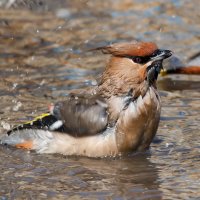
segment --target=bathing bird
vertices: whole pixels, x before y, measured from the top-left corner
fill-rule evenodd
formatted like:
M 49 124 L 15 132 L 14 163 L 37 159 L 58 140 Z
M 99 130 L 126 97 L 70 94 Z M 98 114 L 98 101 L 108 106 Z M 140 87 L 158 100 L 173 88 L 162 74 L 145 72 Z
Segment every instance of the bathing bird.
M 144 151 L 148 149 L 157 131 L 160 119 L 160 114 L 161 106 L 159 94 L 156 85 L 157 78 L 162 68 L 162 64 L 163 60 L 171 56 L 172 52 L 168 50 L 159 49 L 156 44 L 152 42 L 132 41 L 133 42 L 117 43 L 97 48 L 94 50 L 100 50 L 105 54 L 111 54 L 110 58 L 101 76 L 101 80 L 96 87 L 90 91 L 79 94 L 71 94 L 63 101 L 54 104 L 48 113 L 38 117 L 31 121 L 15 127 L 9 131 L 0 139 L 2 144 L 8 145 L 29 150 L 34 150 L 38 153 L 58 153 L 66 155 L 77 155 L 91 157 L 96 157 L 115 156 L 129 154 L 136 151 Z

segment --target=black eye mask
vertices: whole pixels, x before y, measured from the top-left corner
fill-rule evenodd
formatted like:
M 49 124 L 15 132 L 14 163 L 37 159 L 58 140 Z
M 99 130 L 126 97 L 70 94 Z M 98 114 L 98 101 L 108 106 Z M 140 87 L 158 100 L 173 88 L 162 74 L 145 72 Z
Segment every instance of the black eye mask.
M 141 57 L 137 56 L 138 57 L 131 57 L 129 58 L 133 60 L 133 62 L 140 64 L 145 64 L 146 63 L 150 60 L 150 56 Z

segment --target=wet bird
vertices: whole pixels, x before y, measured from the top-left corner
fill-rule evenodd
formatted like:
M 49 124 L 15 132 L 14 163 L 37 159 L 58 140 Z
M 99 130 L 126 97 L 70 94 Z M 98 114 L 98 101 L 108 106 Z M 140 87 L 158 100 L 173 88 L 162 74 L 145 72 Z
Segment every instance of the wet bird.
M 102 47 L 96 48 L 106 54 L 111 54 L 111 57 L 102 75 L 100 83 L 90 92 L 82 94 L 72 94 L 67 97 L 65 101 L 59 102 L 52 106 L 49 113 L 37 118 L 32 121 L 16 127 L 9 131 L 1 139 L 1 143 L 25 149 L 34 150 L 39 153 L 58 153 L 66 155 L 79 155 L 91 157 L 95 157 L 114 156 L 128 154 L 135 151 L 144 151 L 149 148 L 150 144 L 156 133 L 159 124 L 161 107 L 160 102 L 160 98 L 156 86 L 156 80 L 161 69 L 163 60 L 171 56 L 172 52 L 169 50 L 160 50 L 154 42 L 142 42 L 134 41 L 129 43 L 118 43 Z

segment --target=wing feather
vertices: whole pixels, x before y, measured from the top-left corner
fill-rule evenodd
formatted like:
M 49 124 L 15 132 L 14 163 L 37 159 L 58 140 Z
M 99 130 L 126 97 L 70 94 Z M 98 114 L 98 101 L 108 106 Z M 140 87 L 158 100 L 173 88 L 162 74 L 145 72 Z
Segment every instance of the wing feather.
M 17 126 L 6 133 L 9 135 L 19 130 L 30 129 L 36 129 L 54 131 L 59 132 L 66 133 L 75 137 L 81 137 L 94 135 L 102 133 L 106 129 L 108 122 L 107 104 L 103 98 L 99 96 L 95 95 L 84 96 L 82 95 L 70 95 L 65 101 L 56 103 L 53 107 L 52 113 L 46 113 L 40 116 L 33 119 L 33 120 Z
M 57 119 L 62 121 L 65 128 L 65 131 L 69 134 L 78 137 L 84 136 L 95 135 L 100 133 L 107 128 L 108 121 L 107 104 L 103 98 L 97 95 L 84 96 L 80 95 L 72 95 L 68 97 L 68 99 L 62 102 L 55 104 L 54 108 L 52 113 Z

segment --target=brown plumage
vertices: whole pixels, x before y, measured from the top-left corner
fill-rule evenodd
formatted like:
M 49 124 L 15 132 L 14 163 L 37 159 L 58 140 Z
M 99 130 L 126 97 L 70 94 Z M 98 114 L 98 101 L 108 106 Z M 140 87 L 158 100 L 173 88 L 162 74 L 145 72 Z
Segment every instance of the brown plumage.
M 113 56 L 110 60 L 103 74 L 102 73 L 102 78 L 98 88 L 98 91 L 105 97 L 109 97 L 115 95 L 123 95 L 128 93 L 131 88 L 133 89 L 133 96 L 136 97 L 142 94 L 142 97 L 146 91 L 146 82 L 144 82 L 145 77 L 147 72 L 146 71 L 147 66 L 138 64 L 137 63 L 133 64 L 133 61 L 128 58 L 121 57 L 117 57 Z
M 157 77 L 162 67 L 162 61 L 172 55 L 171 51 L 158 49 L 155 43 L 149 42 L 132 42 L 130 43 L 113 44 L 109 46 L 97 48 L 105 53 L 112 54 L 103 74 L 100 83 L 90 94 L 80 95 L 71 95 L 64 101 L 56 104 L 51 108 L 51 113 L 44 117 L 17 127 L 9 131 L 10 136 L 6 136 L 1 139 L 2 143 L 24 148 L 28 147 L 40 153 L 60 153 L 68 155 L 81 155 L 93 157 L 113 156 L 130 153 L 137 150 L 142 151 L 148 148 L 157 130 L 160 117 L 160 99 L 157 91 L 156 84 Z
M 111 54 L 115 56 L 150 56 L 154 51 L 158 49 L 157 45 L 155 43 L 151 42 L 146 42 L 132 41 L 134 42 L 126 43 L 119 43 L 106 46 L 102 47 L 99 47 L 93 50 L 102 50 L 102 52 L 107 54 Z

